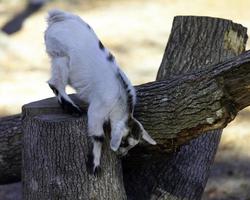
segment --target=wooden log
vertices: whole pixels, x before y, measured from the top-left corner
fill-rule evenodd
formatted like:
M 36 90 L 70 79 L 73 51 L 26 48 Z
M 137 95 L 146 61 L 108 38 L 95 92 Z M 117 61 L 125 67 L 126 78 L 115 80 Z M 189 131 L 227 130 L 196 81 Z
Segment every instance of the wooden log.
M 186 130 L 190 134 L 183 134 L 187 136 L 203 134 L 198 138 L 193 140 L 187 145 L 182 146 L 173 153 L 167 156 L 162 155 L 159 159 L 154 157 L 137 167 L 129 160 L 122 165 L 126 171 L 124 178 L 127 194 L 130 199 L 171 200 L 180 200 L 184 199 L 197 200 L 201 199 L 208 177 L 211 165 L 213 161 L 221 135 L 221 130 L 215 130 L 208 132 L 204 132 L 207 128 L 203 126 L 202 119 L 215 125 L 215 121 L 225 125 L 223 121 L 217 121 L 213 116 L 206 118 L 198 117 L 196 111 L 203 103 L 207 104 L 200 112 L 209 113 L 212 109 L 207 110 L 209 102 L 216 103 L 212 99 L 216 99 L 219 94 L 227 98 L 222 98 L 218 103 L 222 105 L 229 103 L 225 108 L 229 111 L 227 119 L 234 118 L 235 114 L 241 107 L 237 102 L 248 98 L 250 93 L 244 81 L 239 81 L 239 77 L 248 76 L 250 73 L 245 70 L 250 68 L 250 64 L 246 64 L 242 69 L 238 71 L 238 67 L 232 69 L 220 77 L 219 68 L 213 66 L 217 63 L 223 62 L 240 54 L 244 51 L 247 39 L 247 29 L 241 25 L 228 20 L 208 17 L 182 16 L 177 16 L 174 20 L 171 32 L 159 71 L 157 76 L 157 80 L 162 81 L 176 80 L 176 77 L 185 76 L 193 76 L 204 77 L 201 79 L 197 78 L 189 79 L 189 84 L 183 91 L 178 87 L 182 88 L 182 84 L 174 83 L 177 87 L 176 88 L 170 87 L 164 89 L 169 90 L 173 90 L 178 95 L 169 96 L 174 98 L 175 102 L 169 102 L 175 110 L 173 110 L 173 120 L 176 116 L 176 127 L 170 130 L 176 131 L 179 127 L 183 127 L 187 124 L 191 124 L 193 120 L 197 121 L 202 126 L 194 126 L 197 128 Z M 206 78 L 209 80 L 212 74 L 215 80 L 214 84 L 219 86 L 221 92 L 208 95 L 207 90 L 212 85 L 203 83 Z M 197 101 L 196 97 L 184 102 L 185 96 L 199 95 L 202 90 L 205 98 L 201 101 Z M 182 137 L 177 137 L 169 146 L 178 146 Z M 231 98 L 235 94 L 241 92 L 245 94 L 239 98 Z M 184 108 L 188 111 L 181 114 L 178 112 Z M 241 60 L 236 58 L 230 63 L 232 64 Z M 224 128 L 222 126 L 213 126 L 214 129 Z M 202 89 L 194 90 L 199 84 Z M 159 120 L 163 123 L 168 123 L 168 120 Z M 183 117 L 188 121 L 182 121 Z M 149 183 L 146 186 L 143 182 Z M 234 81 L 228 77 L 233 77 Z M 179 94 L 181 98 L 176 98 Z M 155 124 L 155 129 L 159 126 Z M 199 76 L 202 72 L 203 76 Z M 220 85 L 224 85 L 221 89 Z
M 21 162 L 22 158 L 21 157 L 22 137 L 21 116 L 22 115 L 14 115 L 8 117 L 0 118 L 0 184 L 6 184 L 15 182 L 20 181 L 21 175 Z
M 37 103 L 23 106 L 23 163 L 22 167 L 23 195 L 24 200 L 51 199 L 80 199 L 85 200 L 102 199 L 106 200 L 115 199 L 126 199 L 126 196 L 123 184 L 123 177 L 120 159 L 110 150 L 107 140 L 103 148 L 103 155 L 101 160 L 102 172 L 99 177 L 89 174 L 87 168 L 87 160 L 88 154 L 91 150 L 91 143 L 88 138 L 87 131 L 86 116 L 79 118 L 69 115 L 61 113 L 61 109 L 43 109 L 41 104 L 36 108 Z

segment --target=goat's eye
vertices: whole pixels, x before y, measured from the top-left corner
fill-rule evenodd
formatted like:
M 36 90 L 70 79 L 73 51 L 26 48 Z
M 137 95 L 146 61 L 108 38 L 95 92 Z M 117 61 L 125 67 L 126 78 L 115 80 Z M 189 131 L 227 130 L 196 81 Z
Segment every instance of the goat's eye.
M 129 144 L 127 140 L 128 139 L 125 139 L 121 141 L 120 147 L 124 147 L 124 148 L 129 146 Z

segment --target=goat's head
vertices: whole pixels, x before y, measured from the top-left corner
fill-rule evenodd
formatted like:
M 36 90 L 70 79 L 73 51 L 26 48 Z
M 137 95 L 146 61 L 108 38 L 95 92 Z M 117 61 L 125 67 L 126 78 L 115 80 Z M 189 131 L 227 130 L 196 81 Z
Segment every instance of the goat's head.
M 147 142 L 153 145 L 156 145 L 156 143 L 147 132 L 143 127 L 142 124 L 131 115 L 128 119 L 127 122 L 124 127 L 119 134 L 112 136 L 111 141 L 111 148 L 115 151 L 119 150 L 118 151 L 118 154 L 122 156 L 126 155 L 130 149 L 137 145 L 140 142 L 141 138 L 145 140 Z

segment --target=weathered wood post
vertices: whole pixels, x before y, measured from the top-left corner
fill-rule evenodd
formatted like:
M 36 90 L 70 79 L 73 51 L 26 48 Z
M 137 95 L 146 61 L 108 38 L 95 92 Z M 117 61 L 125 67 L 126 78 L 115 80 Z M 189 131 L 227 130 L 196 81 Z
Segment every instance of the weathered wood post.
M 110 149 L 108 143 L 105 143 L 102 160 L 102 175 L 99 177 L 95 177 L 87 172 L 86 164 L 87 160 L 87 153 L 91 150 L 90 146 L 91 142 L 88 141 L 86 125 L 86 116 L 78 118 L 65 114 L 61 113 L 61 109 L 59 108 L 55 99 L 50 99 L 45 102 L 36 102 L 23 106 L 23 174 L 22 178 L 23 182 L 23 196 L 24 200 L 67 200 L 96 200 L 101 199 L 105 200 L 122 199 L 126 199 L 125 191 L 123 185 L 123 179 L 121 171 L 121 165 L 120 161 Z

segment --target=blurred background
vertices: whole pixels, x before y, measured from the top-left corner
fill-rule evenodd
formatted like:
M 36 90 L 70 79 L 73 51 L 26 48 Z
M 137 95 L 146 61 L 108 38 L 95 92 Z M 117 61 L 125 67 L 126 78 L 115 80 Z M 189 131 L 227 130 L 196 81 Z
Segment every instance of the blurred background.
M 0 0 L 0 47 L 0 116 L 4 116 L 19 113 L 23 104 L 49 97 L 53 95 L 46 83 L 49 77 L 49 60 L 45 52 L 43 36 L 46 27 L 45 18 L 47 11 L 51 8 L 61 8 L 78 14 L 90 24 L 104 44 L 112 51 L 120 65 L 134 84 L 138 84 L 155 80 L 156 76 L 170 32 L 173 18 L 177 15 L 196 15 L 218 17 L 229 19 L 250 28 L 250 17 L 249 13 L 250 1 L 246 0 L 194 0 L 190 1 L 180 0 L 84 0 L 56 0 L 52 1 L 34 0 Z M 203 198 L 203 200 L 250 200 L 250 116 L 249 107 L 240 113 L 234 121 L 224 131 L 222 139 Z M 10 185 L 0 186 L 0 200 L 20 200 L 21 184 L 12 184 Z M 11 27 L 14 23 L 16 28 Z M 246 49 L 249 49 L 249 42 Z

